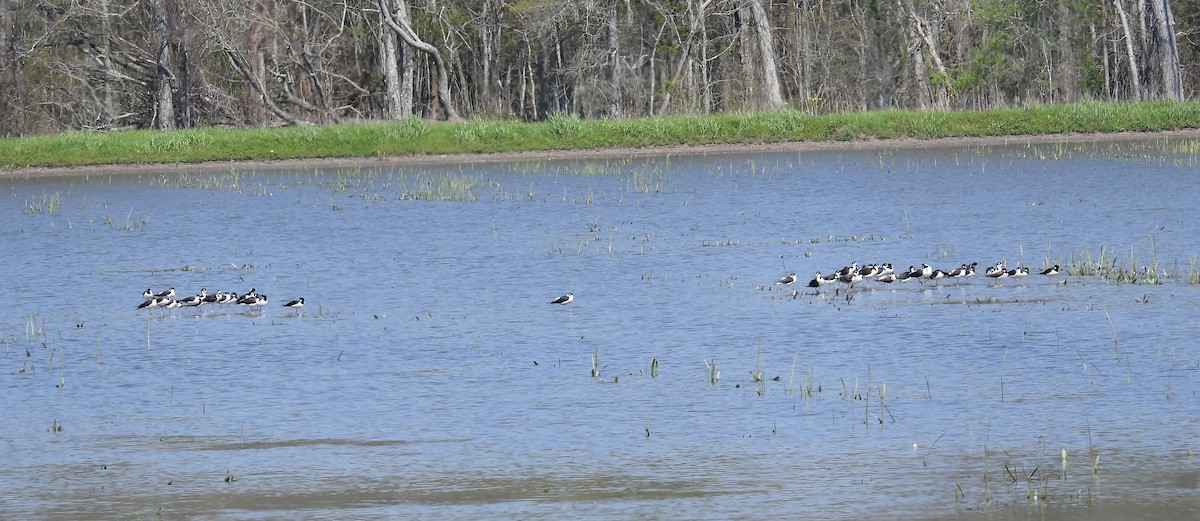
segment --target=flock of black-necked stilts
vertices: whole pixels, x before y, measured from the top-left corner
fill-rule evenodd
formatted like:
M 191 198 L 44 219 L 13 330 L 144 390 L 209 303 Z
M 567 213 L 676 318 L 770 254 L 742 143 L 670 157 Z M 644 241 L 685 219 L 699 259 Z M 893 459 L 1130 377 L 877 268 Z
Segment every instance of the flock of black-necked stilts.
M 935 269 L 927 264 L 911 266 L 906 271 L 896 272 L 890 263 L 870 264 L 860 267 L 856 261 L 849 265 L 827 274 L 817 271 L 807 286 L 811 288 L 819 288 L 825 285 L 839 282 L 844 284 L 849 288 L 860 282 L 867 284 L 877 282 L 885 284 L 900 283 L 912 280 L 919 282 L 949 280 L 959 281 L 975 276 L 978 263 L 963 264 L 950 270 Z M 1003 261 L 985 269 L 984 275 L 990 279 L 1019 278 L 1028 276 L 1031 272 L 1030 268 L 1018 265 L 1012 268 L 1006 267 Z M 1061 268 L 1056 265 L 1039 273 L 1052 278 L 1062 272 Z M 796 275 L 793 273 L 778 280 L 775 285 L 789 285 L 796 281 Z
M 173 287 L 157 293 L 147 288 L 142 294 L 144 301 L 136 307 L 140 309 L 148 309 L 152 308 L 171 309 L 186 307 L 198 308 L 207 305 L 242 305 L 248 313 L 256 309 L 263 309 L 268 303 L 268 297 L 264 294 L 259 293 L 253 288 L 244 294 L 240 295 L 234 292 L 217 291 L 211 294 L 207 292 L 207 288 L 202 288 L 199 293 L 176 299 L 176 289 Z M 283 304 L 287 308 L 298 309 L 304 307 L 304 298 L 299 298 Z

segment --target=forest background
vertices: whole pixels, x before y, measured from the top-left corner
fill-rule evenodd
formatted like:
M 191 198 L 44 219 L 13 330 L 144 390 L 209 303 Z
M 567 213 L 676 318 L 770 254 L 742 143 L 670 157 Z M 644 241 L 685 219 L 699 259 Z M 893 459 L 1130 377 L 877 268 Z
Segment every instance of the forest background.
M 1193 98 L 1200 44 L 1200 0 L 329 0 L 6 0 L 0 8 L 0 136 L 15 137 L 68 131 L 134 128 L 265 127 L 287 124 L 419 119 L 489 119 L 537 121 L 559 113 L 587 119 L 728 113 L 788 107 L 811 115 L 889 109 L 981 110 L 1084 101 L 1177 100 Z

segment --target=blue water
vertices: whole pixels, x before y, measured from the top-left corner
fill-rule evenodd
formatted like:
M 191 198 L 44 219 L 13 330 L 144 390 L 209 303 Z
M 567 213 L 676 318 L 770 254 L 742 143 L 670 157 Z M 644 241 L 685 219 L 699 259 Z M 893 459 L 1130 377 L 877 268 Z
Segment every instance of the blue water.
M 214 172 L 174 167 L 161 173 L 0 180 L 0 407 L 0 484 L 2 517 L 56 519 L 178 519 L 615 518 L 932 518 L 979 512 L 1016 517 L 1034 509 L 1057 516 L 1151 504 L 1172 516 L 1196 516 L 1199 485 L 1200 390 L 1199 285 L 1189 282 L 1200 247 L 1200 194 L 1195 142 L 1157 141 L 709 155 L 329 170 Z M 802 286 L 817 270 L 828 272 L 854 262 L 953 268 L 969 262 L 1031 266 L 1035 274 L 1018 280 L 825 286 L 818 292 Z M 135 309 L 145 288 L 191 293 L 256 289 L 271 299 L 265 308 Z M 1119 266 L 1152 267 L 1158 285 L 1070 273 L 1047 279 L 1035 272 L 1050 264 L 1075 265 L 1101 256 Z M 566 307 L 547 303 L 570 290 L 577 299 Z M 792 271 L 801 281 L 789 288 L 772 283 Z M 299 312 L 281 306 L 299 296 L 308 304 Z

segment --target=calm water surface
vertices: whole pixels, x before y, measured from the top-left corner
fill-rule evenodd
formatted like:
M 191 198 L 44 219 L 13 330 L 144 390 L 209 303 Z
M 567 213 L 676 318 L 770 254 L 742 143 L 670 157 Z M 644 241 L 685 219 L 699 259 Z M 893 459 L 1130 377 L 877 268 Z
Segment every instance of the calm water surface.
M 754 518 L 890 519 L 970 516 L 1051 518 L 1200 517 L 1200 331 L 1198 142 L 1147 142 L 724 155 L 302 171 L 191 172 L 0 181 L 0 388 L 1 518 L 41 519 Z M 1035 275 L 1018 280 L 828 286 L 818 292 L 802 287 L 815 271 L 833 271 L 854 261 L 950 269 L 969 262 L 1031 266 Z M 136 310 L 146 290 L 264 292 L 271 304 L 249 313 L 236 306 L 167 310 Z M 1047 279 L 1035 272 L 1053 263 L 1078 268 L 1100 262 L 1155 273 L 1158 285 L 1074 272 Z M 802 280 L 789 288 L 772 283 L 792 271 Z M 547 303 L 570 290 L 577 300 L 566 307 Z M 298 313 L 281 305 L 299 296 L 308 302 Z

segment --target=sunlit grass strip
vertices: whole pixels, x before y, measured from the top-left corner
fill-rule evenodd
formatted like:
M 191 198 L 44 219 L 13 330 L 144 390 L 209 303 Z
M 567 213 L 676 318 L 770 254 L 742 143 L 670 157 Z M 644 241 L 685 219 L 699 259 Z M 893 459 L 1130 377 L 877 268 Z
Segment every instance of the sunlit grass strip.
M 960 137 L 1174 130 L 1200 127 L 1200 101 L 1163 101 L 1059 104 L 985 111 L 948 111 L 888 110 L 820 115 L 790 109 L 736 114 L 661 116 L 633 119 L 582 120 L 570 115 L 555 114 L 543 121 L 473 120 L 458 123 L 426 122 L 411 118 L 394 122 L 350 123 L 325 126 L 297 126 L 263 129 L 202 128 L 167 131 L 142 130 L 101 133 L 72 131 L 55 135 L 0 139 L 0 168 L 81 166 L 101 164 L 188 163 L 218 160 L 249 160 L 372 157 L 406 155 L 560 150 L 682 145 L 767 143 L 797 141 L 843 141 L 873 139 Z

